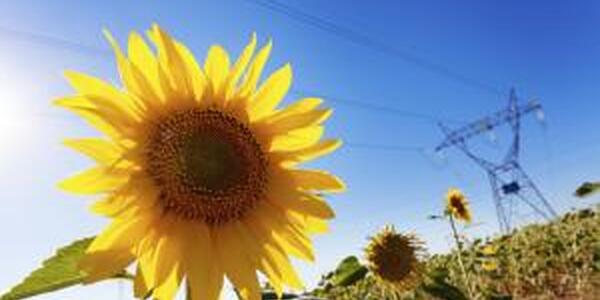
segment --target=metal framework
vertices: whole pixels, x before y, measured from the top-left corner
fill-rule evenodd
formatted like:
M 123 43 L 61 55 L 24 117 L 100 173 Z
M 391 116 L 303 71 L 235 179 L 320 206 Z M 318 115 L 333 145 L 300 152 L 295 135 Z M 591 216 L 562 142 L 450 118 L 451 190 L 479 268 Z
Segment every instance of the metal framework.
M 532 101 L 523 105 L 519 105 L 515 90 L 511 89 L 509 99 L 509 104 L 507 108 L 468 124 L 453 131 L 442 123 L 438 123 L 446 137 L 435 149 L 436 153 L 450 147 L 456 147 L 460 150 L 469 158 L 487 172 L 492 190 L 499 224 L 501 232 L 510 232 L 513 222 L 513 218 L 518 208 L 518 203 L 524 203 L 530 207 L 534 213 L 546 219 L 554 218 L 557 214 L 541 192 L 523 170 L 519 163 L 520 137 L 520 118 L 526 114 L 533 112 L 541 112 L 542 107 L 539 103 Z M 473 153 L 467 145 L 467 141 L 471 138 L 492 130 L 496 127 L 507 123 L 511 126 L 513 137 L 512 143 L 504 159 L 499 162 L 493 162 Z

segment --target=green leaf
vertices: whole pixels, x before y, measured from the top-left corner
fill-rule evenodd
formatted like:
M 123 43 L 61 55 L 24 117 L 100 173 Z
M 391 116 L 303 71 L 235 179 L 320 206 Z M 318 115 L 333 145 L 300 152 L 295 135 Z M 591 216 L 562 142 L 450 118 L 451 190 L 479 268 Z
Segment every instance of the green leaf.
M 445 282 L 436 281 L 428 284 L 423 284 L 422 289 L 431 295 L 440 299 L 449 300 L 468 300 L 467 296 L 464 295 L 464 293 L 454 286 Z
M 93 241 L 94 237 L 88 237 L 74 242 L 67 246 L 59 249 L 55 255 L 42 263 L 42 267 L 34 271 L 19 284 L 14 287 L 6 294 L 0 296 L 0 300 L 15 300 L 22 299 L 62 289 L 82 283 L 83 279 L 85 278 L 85 274 L 81 272 L 77 266 L 78 262 L 84 254 L 89 244 Z
M 428 274 L 431 279 L 436 282 L 445 282 L 449 275 L 449 271 L 445 268 L 440 267 L 433 270 Z
M 275 300 L 294 299 L 299 299 L 299 298 L 296 294 L 283 293 L 280 299 L 275 292 L 271 291 L 263 291 L 262 294 L 261 299 L 264 300 Z
M 586 197 L 600 191 L 600 182 L 586 182 L 579 186 L 575 192 L 576 196 L 581 198 Z
M 468 297 L 458 288 L 447 282 L 446 280 L 449 274 L 447 269 L 443 268 L 438 268 L 429 274 L 429 280 L 423 283 L 420 288 L 427 293 L 437 298 L 447 300 L 468 300 Z
M 351 285 L 364 278 L 368 271 L 366 267 L 360 264 L 359 260 L 354 256 L 349 256 L 344 259 L 338 266 L 331 279 L 331 283 L 335 286 L 347 286 Z
M 593 269 L 598 272 L 600 272 L 600 243 L 596 243 L 593 250 L 593 255 L 592 260 L 593 258 L 592 265 Z

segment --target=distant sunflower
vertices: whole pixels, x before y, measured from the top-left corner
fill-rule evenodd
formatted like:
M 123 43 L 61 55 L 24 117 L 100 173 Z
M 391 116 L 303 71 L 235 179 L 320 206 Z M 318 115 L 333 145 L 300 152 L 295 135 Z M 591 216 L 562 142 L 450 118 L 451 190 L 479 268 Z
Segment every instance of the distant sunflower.
M 467 223 L 471 223 L 471 213 L 468 202 L 464 194 L 460 190 L 453 188 L 448 190 L 446 197 L 446 212 L 456 219 L 461 220 Z
M 489 256 L 493 256 L 497 253 L 498 249 L 498 246 L 493 244 L 489 244 L 485 246 L 484 246 L 481 251 L 484 255 Z
M 91 207 L 94 212 L 112 219 L 111 224 L 93 241 L 80 265 L 92 282 L 112 276 L 137 261 L 135 292 L 139 297 L 151 290 L 155 299 L 173 299 L 182 282 L 187 281 L 192 299 L 217 299 L 226 276 L 246 300 L 261 299 L 257 272 L 264 274 L 279 295 L 285 286 L 300 289 L 303 285 L 290 263 L 289 255 L 310 261 L 315 260 L 310 235 L 327 231 L 327 220 L 335 215 L 320 195 L 324 193 L 343 191 L 344 185 L 338 178 L 323 171 L 299 169 L 297 164 L 328 154 L 340 146 L 340 140 L 321 140 L 324 122 L 332 110 L 319 108 L 321 99 L 306 98 L 284 108 L 278 108 L 292 81 L 291 66 L 286 65 L 276 71 L 257 88 L 261 74 L 271 50 L 270 42 L 254 55 L 256 40 L 254 35 L 238 59 L 232 64 L 226 51 L 220 46 L 211 46 L 203 67 L 199 66 L 190 50 L 154 25 L 147 35 L 157 49 L 151 48 L 139 34 L 132 32 L 129 38 L 126 57 L 110 34 L 105 33 L 115 51 L 123 88 L 119 89 L 97 78 L 69 71 L 66 76 L 76 91 L 76 95 L 57 100 L 57 104 L 81 116 L 102 133 L 104 137 L 67 140 L 66 145 L 93 158 L 99 165 L 62 182 L 60 186 L 68 191 L 80 194 L 100 194 L 103 198 Z
M 398 233 L 393 226 L 386 226 L 372 238 L 365 251 L 366 253 L 367 266 L 376 279 L 385 287 L 394 292 L 399 293 L 413 289 L 420 281 L 422 277 L 422 263 L 420 262 L 425 250 L 422 243 L 415 235 Z
M 496 261 L 495 260 L 487 259 L 481 263 L 481 265 L 482 269 L 489 272 L 492 272 L 498 269 L 498 265 Z

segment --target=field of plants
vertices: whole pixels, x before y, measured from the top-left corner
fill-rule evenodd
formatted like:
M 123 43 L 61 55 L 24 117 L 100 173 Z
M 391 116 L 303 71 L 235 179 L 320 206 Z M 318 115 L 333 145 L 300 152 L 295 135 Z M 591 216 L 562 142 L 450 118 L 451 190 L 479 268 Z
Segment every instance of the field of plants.
M 389 292 L 362 268 L 356 257 L 347 258 L 336 271 L 324 276 L 319 288 L 313 293 L 317 296 L 328 299 L 530 299 L 600 299 L 600 205 L 598 207 L 571 212 L 548 224 L 535 224 L 524 227 L 510 234 L 485 240 L 463 238 L 465 248 L 460 254 L 465 272 L 458 261 L 459 253 L 455 250 L 449 254 L 429 256 L 424 262 L 425 276 L 422 284 L 413 290 L 402 294 Z

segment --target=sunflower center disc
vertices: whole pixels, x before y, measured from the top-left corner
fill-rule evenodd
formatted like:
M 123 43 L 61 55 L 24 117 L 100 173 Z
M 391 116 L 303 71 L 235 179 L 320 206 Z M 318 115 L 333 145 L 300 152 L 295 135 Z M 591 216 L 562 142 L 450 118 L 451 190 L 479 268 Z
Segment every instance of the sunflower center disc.
M 224 112 L 212 109 L 198 111 L 194 109 L 173 114 L 155 125 L 147 150 L 148 172 L 158 187 L 160 201 L 165 211 L 174 212 L 183 218 L 200 220 L 210 225 L 222 224 L 234 219 L 239 219 L 259 201 L 263 198 L 267 177 L 267 161 L 265 155 L 250 129 L 236 118 Z
M 466 209 L 464 206 L 463 201 L 460 197 L 459 197 L 454 196 L 450 198 L 451 205 L 456 209 L 458 214 L 461 215 L 465 213 Z
M 379 244 L 374 247 L 371 258 L 376 269 L 377 274 L 387 280 L 394 281 L 401 281 L 409 275 L 413 267 L 414 261 L 414 249 L 406 240 L 393 236 L 386 236 L 381 240 Z

